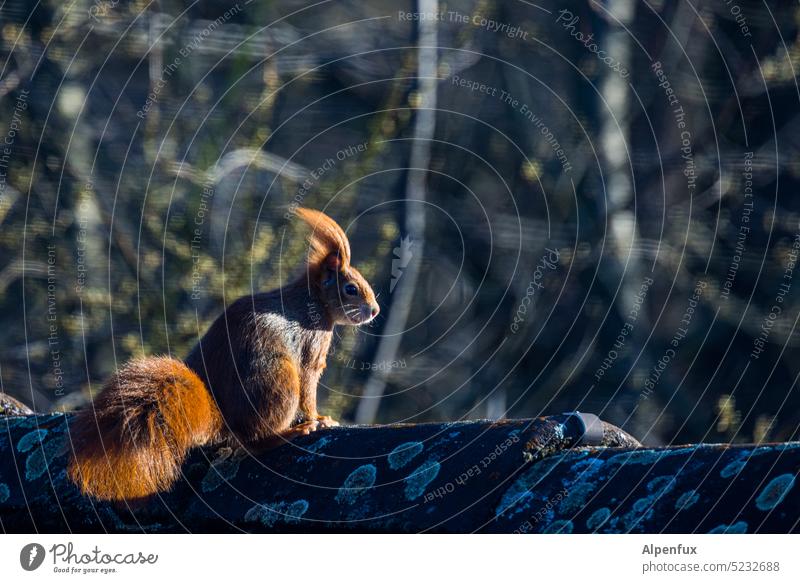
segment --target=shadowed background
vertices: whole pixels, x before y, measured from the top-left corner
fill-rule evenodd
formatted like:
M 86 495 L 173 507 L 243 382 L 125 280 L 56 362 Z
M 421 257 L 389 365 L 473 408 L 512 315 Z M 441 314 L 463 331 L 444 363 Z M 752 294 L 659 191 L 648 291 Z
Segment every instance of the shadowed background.
M 593 412 L 651 444 L 796 439 L 800 420 L 796 326 L 800 283 L 794 273 L 800 239 L 797 196 L 799 95 L 793 64 L 799 49 L 797 5 L 754 2 L 505 2 L 195 2 L 5 2 L 0 12 L 0 389 L 43 411 L 81 407 L 124 359 L 151 353 L 184 355 L 223 308 L 238 296 L 279 286 L 298 269 L 305 250 L 301 230 L 288 214 L 295 203 L 325 210 L 348 230 L 356 264 L 380 294 L 381 316 L 368 328 L 339 331 L 320 390 L 321 410 L 345 421 L 419 421 L 533 416 L 575 409 Z M 414 17 L 432 5 L 438 18 Z

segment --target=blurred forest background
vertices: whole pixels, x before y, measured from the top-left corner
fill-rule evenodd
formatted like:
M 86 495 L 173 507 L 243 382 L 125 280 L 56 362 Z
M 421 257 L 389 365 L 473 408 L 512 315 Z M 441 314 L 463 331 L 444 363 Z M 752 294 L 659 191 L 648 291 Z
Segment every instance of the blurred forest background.
M 800 55 L 799 3 L 734 0 L 390 2 L 379 0 L 193 2 L 6 0 L 0 6 L 0 389 L 41 411 L 82 407 L 113 370 L 129 357 L 160 353 L 184 356 L 213 319 L 237 296 L 282 285 L 295 272 L 305 250 L 300 228 L 288 213 L 296 202 L 328 212 L 349 231 L 357 265 L 379 291 L 382 314 L 369 328 L 339 330 L 320 394 L 322 411 L 346 421 L 391 422 L 534 416 L 576 409 L 593 412 L 651 443 L 785 440 L 798 437 L 800 277 L 794 272 L 800 241 L 800 98 L 794 65 Z

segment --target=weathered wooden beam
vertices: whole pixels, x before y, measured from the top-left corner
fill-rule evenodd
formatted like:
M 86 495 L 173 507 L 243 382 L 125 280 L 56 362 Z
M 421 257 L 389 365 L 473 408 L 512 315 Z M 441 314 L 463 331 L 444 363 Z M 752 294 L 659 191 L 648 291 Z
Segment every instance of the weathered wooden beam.
M 636 448 L 636 441 L 618 429 L 604 423 L 603 447 L 579 447 L 581 432 L 573 417 L 562 415 L 514 421 L 347 427 L 321 431 L 255 457 L 243 449 L 220 447 L 196 450 L 184 466 L 184 477 L 171 492 L 133 507 L 97 502 L 81 496 L 65 475 L 69 414 L 0 418 L 0 525 L 5 532 L 283 532 L 288 531 L 477 532 L 788 532 L 797 531 L 800 518 L 800 443 L 753 446 L 701 445 L 664 448 Z

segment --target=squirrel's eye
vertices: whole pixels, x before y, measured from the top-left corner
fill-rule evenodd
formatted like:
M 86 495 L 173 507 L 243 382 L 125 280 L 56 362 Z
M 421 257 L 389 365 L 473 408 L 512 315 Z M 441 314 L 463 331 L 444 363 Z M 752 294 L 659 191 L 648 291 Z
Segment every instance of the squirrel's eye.
M 354 296 L 358 295 L 358 290 L 357 288 L 354 284 L 350 283 L 344 286 L 344 291 L 347 295 Z

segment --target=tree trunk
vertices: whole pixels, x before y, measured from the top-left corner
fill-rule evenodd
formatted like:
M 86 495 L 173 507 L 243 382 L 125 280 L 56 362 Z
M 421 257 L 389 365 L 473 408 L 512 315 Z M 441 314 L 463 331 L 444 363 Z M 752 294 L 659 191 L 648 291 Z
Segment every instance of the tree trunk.
M 573 416 L 561 415 L 525 420 L 337 428 L 321 431 L 255 457 L 242 450 L 223 447 L 197 449 L 184 466 L 184 477 L 169 493 L 134 505 L 98 503 L 81 496 L 65 475 L 69 414 L 0 418 L 0 525 L 4 532 L 339 532 L 706 532 L 723 529 L 752 532 L 785 532 L 799 529 L 800 489 L 794 482 L 800 469 L 800 443 L 759 446 L 702 445 L 653 449 L 639 448 L 633 437 L 605 423 L 600 446 L 581 447 L 582 429 Z

